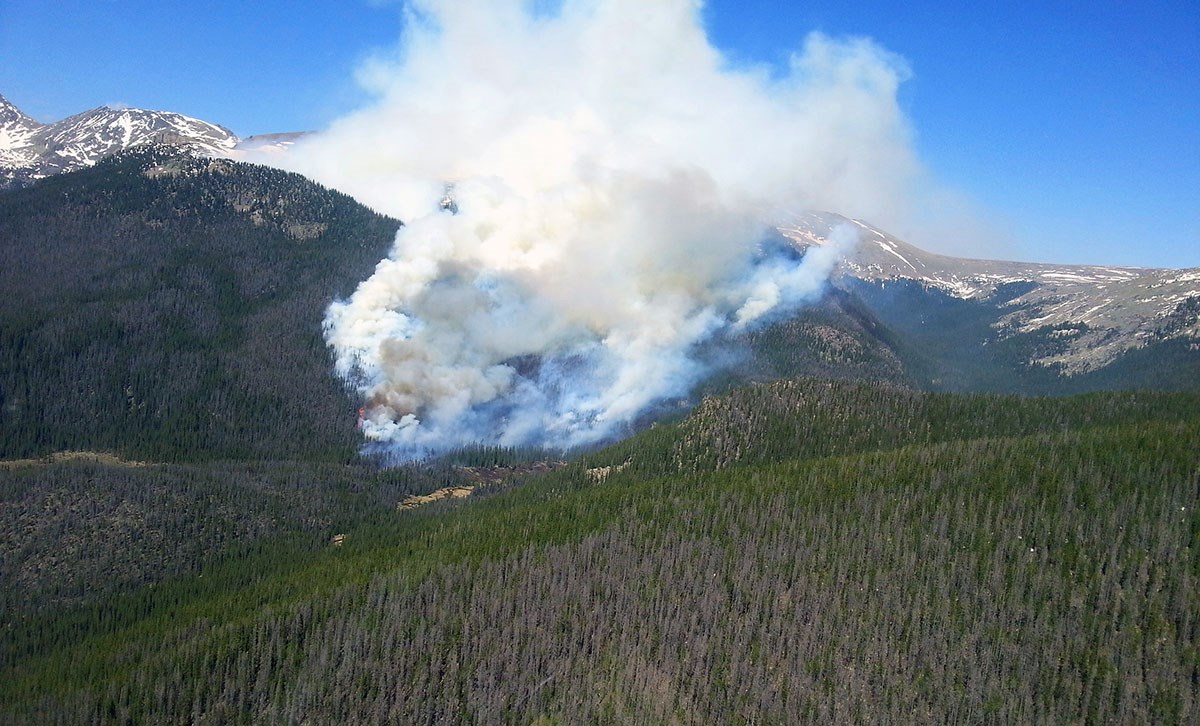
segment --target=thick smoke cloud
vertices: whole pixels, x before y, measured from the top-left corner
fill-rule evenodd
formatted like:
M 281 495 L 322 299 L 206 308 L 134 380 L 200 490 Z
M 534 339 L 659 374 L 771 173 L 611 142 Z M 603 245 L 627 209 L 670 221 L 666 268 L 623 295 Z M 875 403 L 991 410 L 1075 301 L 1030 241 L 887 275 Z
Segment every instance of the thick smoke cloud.
M 699 344 L 791 310 L 819 293 L 840 249 L 854 242 L 851 233 L 798 259 L 772 247 L 770 223 L 800 209 L 826 209 L 876 220 L 893 219 L 904 207 L 917 167 L 895 91 L 907 73 L 903 62 L 866 40 L 807 35 L 785 74 L 734 68 L 707 41 L 698 4 L 690 0 L 569 0 L 552 16 L 512 0 L 425 0 L 408 6 L 406 31 L 396 58 L 375 60 L 362 75 L 379 100 L 293 150 L 286 164 L 405 221 L 391 253 L 351 297 L 329 308 L 325 335 L 336 354 L 337 368 L 366 398 L 363 432 L 403 456 L 417 456 L 475 443 L 566 447 L 600 441 L 661 400 L 685 394 L 706 371 L 694 354 Z

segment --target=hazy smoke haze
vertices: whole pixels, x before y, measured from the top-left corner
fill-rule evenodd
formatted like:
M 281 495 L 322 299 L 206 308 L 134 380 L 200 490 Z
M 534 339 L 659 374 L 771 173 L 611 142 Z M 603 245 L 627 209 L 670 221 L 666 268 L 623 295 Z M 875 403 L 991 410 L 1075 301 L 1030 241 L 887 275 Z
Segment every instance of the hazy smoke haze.
M 685 394 L 706 371 L 694 354 L 697 345 L 720 333 L 758 324 L 818 295 L 841 247 L 854 243 L 850 232 L 799 260 L 769 244 L 771 223 L 796 210 L 825 209 L 885 223 L 907 213 L 920 172 L 895 92 L 907 73 L 902 61 L 867 40 L 807 35 L 784 75 L 730 67 L 705 37 L 698 3 L 687 0 L 569 2 L 552 15 L 533 13 L 529 3 L 494 0 L 426 0 L 408 5 L 406 31 L 395 57 L 373 61 L 361 73 L 378 100 L 295 148 L 283 163 L 405 221 L 390 255 L 350 298 L 329 308 L 325 337 L 336 353 L 338 371 L 357 386 L 367 402 L 363 432 L 403 456 L 418 456 L 472 443 L 571 446 L 603 439 L 659 400 Z M 448 189 L 457 213 L 442 207 Z

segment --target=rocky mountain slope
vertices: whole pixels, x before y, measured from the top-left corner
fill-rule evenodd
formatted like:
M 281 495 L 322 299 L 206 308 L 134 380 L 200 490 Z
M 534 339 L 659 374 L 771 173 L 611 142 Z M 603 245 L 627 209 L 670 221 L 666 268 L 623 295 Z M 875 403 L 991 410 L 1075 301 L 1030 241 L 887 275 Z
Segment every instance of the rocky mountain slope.
M 1165 269 L 1029 263 L 955 258 L 926 252 L 866 223 L 827 213 L 803 213 L 779 228 L 782 234 L 801 248 L 825 244 L 832 229 L 840 224 L 853 224 L 859 230 L 859 244 L 840 264 L 833 281 L 839 288 L 855 290 L 872 298 L 895 297 L 886 288 L 906 287 L 927 297 L 974 303 L 969 310 L 990 309 L 989 333 L 980 344 L 1001 343 L 1023 336 L 1042 337 L 1044 345 L 1031 346 L 1023 364 L 1051 369 L 1070 376 L 1101 370 L 1131 352 L 1170 341 L 1188 351 L 1200 353 L 1200 269 Z
M 29 164 L 33 157 L 34 137 L 44 125 L 35 121 L 0 96 L 0 167 L 7 169 L 20 168 Z
M 0 188 L 20 186 L 51 175 L 87 167 L 116 152 L 138 146 L 160 144 L 180 147 L 205 155 L 227 156 L 239 143 L 239 138 L 226 128 L 176 113 L 132 108 L 99 107 L 50 124 L 38 123 L 0 96 Z

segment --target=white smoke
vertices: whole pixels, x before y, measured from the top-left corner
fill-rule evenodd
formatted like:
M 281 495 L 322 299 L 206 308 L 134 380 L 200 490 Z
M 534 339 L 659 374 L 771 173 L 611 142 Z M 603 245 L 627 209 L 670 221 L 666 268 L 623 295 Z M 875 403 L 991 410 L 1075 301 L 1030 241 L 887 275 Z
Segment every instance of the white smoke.
M 408 5 L 406 31 L 397 58 L 375 61 L 362 75 L 379 100 L 293 150 L 285 164 L 405 221 L 391 253 L 349 299 L 330 306 L 325 327 L 340 373 L 356 384 L 367 401 L 363 430 L 368 439 L 391 443 L 401 456 L 422 455 L 474 443 L 567 447 L 602 440 L 657 402 L 686 393 L 706 371 L 694 354 L 697 346 L 719 333 L 748 328 L 818 295 L 840 248 L 853 239 L 811 250 L 802 260 L 770 253 L 769 224 L 791 210 L 824 209 L 884 221 L 904 210 L 918 169 L 895 91 L 907 73 L 903 62 L 866 40 L 809 35 L 782 77 L 760 69 L 733 69 L 708 42 L 694 0 L 568 0 L 555 15 L 534 14 L 530 3 L 513 0 L 424 0 Z

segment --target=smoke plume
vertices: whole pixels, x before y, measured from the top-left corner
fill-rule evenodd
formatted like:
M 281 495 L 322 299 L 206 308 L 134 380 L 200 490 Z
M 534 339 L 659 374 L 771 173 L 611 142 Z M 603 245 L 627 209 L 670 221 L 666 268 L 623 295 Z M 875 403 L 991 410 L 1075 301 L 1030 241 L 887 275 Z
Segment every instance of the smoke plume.
M 390 254 L 349 298 L 329 307 L 325 335 L 336 354 L 337 368 L 365 397 L 363 434 L 407 458 L 477 443 L 569 447 L 603 440 L 659 401 L 685 394 L 707 371 L 694 352 L 701 343 L 787 312 L 819 293 L 840 249 L 854 242 L 849 230 L 799 259 L 772 246 L 771 223 L 798 209 L 825 209 L 886 222 L 901 212 L 917 168 L 895 91 L 907 74 L 903 62 L 867 40 L 807 35 L 785 72 L 732 66 L 707 40 L 696 0 L 568 0 L 554 13 L 534 12 L 532 3 L 513 0 L 423 0 L 407 6 L 405 35 L 394 57 L 375 59 L 361 75 L 378 100 L 295 148 L 285 164 L 405 221 Z

